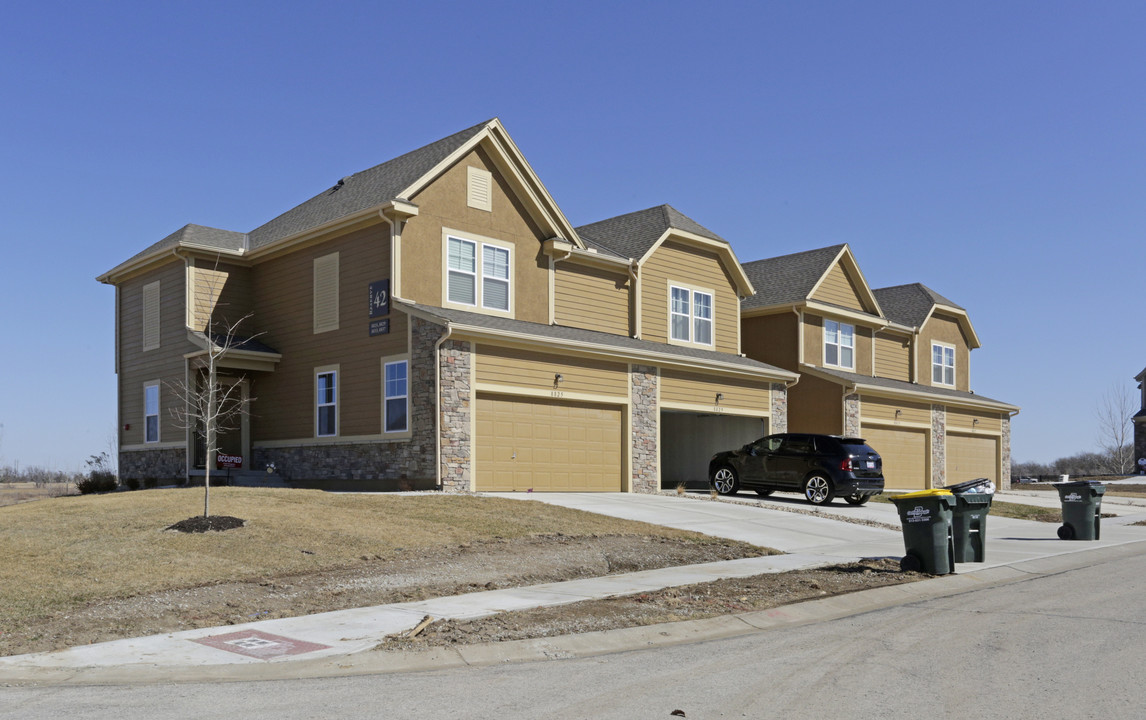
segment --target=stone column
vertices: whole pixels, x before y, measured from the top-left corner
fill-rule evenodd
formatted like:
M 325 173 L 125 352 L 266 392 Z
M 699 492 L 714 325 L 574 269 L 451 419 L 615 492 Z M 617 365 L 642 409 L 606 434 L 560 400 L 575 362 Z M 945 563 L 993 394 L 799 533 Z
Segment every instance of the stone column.
M 1011 489 L 1011 430 L 1010 426 L 1011 422 L 1009 416 L 1004 413 L 1001 417 L 1001 444 L 1000 448 L 1001 458 L 1001 474 L 1000 481 L 998 485 L 998 490 L 1007 490 Z
M 946 486 L 945 456 L 946 442 L 946 411 L 944 405 L 932 405 L 932 414 L 931 452 L 932 462 L 932 488 L 941 488 Z
M 472 439 L 471 434 L 472 391 L 470 377 L 472 359 L 471 344 L 467 342 L 448 340 L 440 348 L 440 371 L 441 393 L 440 402 L 441 490 L 445 492 L 465 492 L 470 490 L 471 484 Z
M 844 425 L 843 434 L 846 436 L 858 437 L 861 433 L 860 422 L 860 399 L 858 394 L 853 393 L 844 397 Z
M 788 406 L 787 385 L 783 383 L 771 383 L 771 413 L 768 434 L 788 432 L 788 425 L 787 410 Z
M 631 475 L 633 492 L 653 493 L 659 491 L 658 468 L 659 459 L 658 436 L 659 410 L 657 403 L 658 374 L 656 367 L 631 365 L 632 421 L 632 462 Z

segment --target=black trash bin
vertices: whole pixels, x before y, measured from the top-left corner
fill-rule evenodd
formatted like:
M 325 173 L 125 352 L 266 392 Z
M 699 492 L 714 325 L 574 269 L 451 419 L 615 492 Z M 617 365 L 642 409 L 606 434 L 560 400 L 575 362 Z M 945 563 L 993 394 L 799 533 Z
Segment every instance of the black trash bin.
M 1058 530 L 1058 538 L 1066 540 L 1100 540 L 1100 509 L 1102 496 L 1105 491 L 1105 485 L 1096 481 L 1076 481 L 1056 484 L 1060 497 L 1062 508 L 1063 524 Z
M 892 496 L 891 500 L 895 503 L 901 520 L 906 552 L 900 564 L 903 571 L 921 571 L 934 575 L 943 575 L 953 572 L 955 559 L 951 525 L 954 496 L 946 489 L 922 491 Z
M 986 477 L 946 487 L 954 496 L 954 504 L 952 512 L 952 530 L 955 562 L 985 562 L 986 531 L 986 522 L 994 494 L 982 491 L 991 486 L 991 481 Z

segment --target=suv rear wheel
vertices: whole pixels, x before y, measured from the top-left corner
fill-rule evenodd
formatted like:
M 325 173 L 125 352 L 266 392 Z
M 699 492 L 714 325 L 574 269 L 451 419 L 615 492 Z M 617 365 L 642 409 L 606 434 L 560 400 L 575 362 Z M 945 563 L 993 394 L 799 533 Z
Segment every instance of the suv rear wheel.
M 834 497 L 834 491 L 830 479 L 821 474 L 817 473 L 812 475 L 805 479 L 804 484 L 804 494 L 806 499 L 814 505 L 822 505 L 830 503 Z
M 717 492 L 722 495 L 735 495 L 739 489 L 739 483 L 738 478 L 734 469 L 728 466 L 723 466 L 714 471 L 711 481 L 712 485 Z

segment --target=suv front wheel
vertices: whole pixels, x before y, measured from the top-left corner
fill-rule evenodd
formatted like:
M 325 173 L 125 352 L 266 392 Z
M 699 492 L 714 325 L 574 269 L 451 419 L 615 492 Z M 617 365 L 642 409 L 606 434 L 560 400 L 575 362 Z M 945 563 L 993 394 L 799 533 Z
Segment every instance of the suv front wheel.
M 830 503 L 834 497 L 834 490 L 830 479 L 823 475 L 818 473 L 810 476 L 804 481 L 804 494 L 806 499 L 814 505 L 822 505 Z

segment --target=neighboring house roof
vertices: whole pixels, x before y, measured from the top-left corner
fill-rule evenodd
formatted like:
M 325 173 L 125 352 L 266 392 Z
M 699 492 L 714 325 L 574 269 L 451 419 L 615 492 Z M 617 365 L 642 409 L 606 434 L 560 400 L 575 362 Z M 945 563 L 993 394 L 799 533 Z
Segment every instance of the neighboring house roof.
M 249 249 L 254 250 L 278 240 L 358 212 L 399 197 L 401 193 L 490 124 L 491 119 L 373 167 L 341 179 L 334 186 L 251 231 Z
M 749 279 L 757 291 L 756 295 L 744 299 L 741 304 L 742 310 L 805 301 L 846 245 L 841 244 L 828 247 L 745 263 L 743 267 Z
M 908 284 L 872 290 L 887 318 L 893 322 L 908 327 L 917 328 L 921 326 L 936 305 L 941 305 L 965 312 L 965 309 L 921 283 Z
M 959 404 L 964 404 L 995 407 L 1001 410 L 1018 411 L 1020 407 L 982 396 L 972 392 L 928 386 L 904 381 L 864 375 L 832 369 L 803 365 L 801 371 L 812 375 L 850 385 L 869 388 L 900 391 L 907 394 L 926 395 L 938 400 L 953 401 Z
M 548 325 L 483 314 L 430 306 L 393 300 L 394 306 L 403 311 L 434 321 L 502 335 L 510 334 L 540 340 L 549 345 L 562 343 L 589 351 L 595 346 L 604 346 L 614 354 L 619 351 L 635 356 L 665 356 L 677 358 L 680 362 L 700 367 L 717 366 L 776 377 L 793 379 L 797 377 L 795 373 L 738 355 L 636 339 L 626 336 L 557 325 Z
M 669 205 L 665 204 L 603 220 L 576 228 L 578 235 L 591 246 L 607 249 L 620 256 L 635 259 L 641 259 L 669 229 L 675 229 L 727 244 L 726 240 Z

